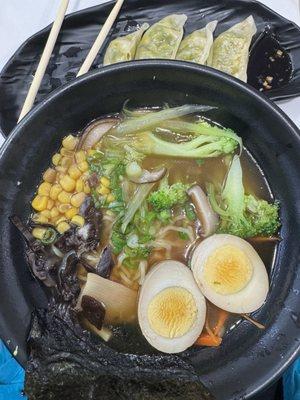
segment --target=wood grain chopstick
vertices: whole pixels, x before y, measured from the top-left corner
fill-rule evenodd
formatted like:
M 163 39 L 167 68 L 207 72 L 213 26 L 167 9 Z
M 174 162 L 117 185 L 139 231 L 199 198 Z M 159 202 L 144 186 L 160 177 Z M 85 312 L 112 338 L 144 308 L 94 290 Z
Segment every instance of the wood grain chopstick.
M 88 72 L 97 55 L 107 36 L 111 28 L 117 17 L 124 0 L 117 0 L 113 8 L 105 22 L 96 39 L 88 54 L 81 67 L 77 75 L 80 76 Z
M 69 2 L 69 0 L 61 0 L 61 2 L 54 22 L 51 29 L 37 69 L 26 98 L 18 120 L 18 122 L 29 112 L 33 105 L 38 91 L 45 73 L 47 67 L 51 56 L 59 33 L 62 25 Z

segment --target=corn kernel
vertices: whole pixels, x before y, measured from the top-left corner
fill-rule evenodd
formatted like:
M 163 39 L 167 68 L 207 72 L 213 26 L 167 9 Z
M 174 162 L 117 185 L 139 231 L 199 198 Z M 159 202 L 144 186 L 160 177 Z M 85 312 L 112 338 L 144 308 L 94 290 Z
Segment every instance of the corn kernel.
M 32 204 L 32 206 L 36 211 L 40 211 L 45 210 L 47 206 L 47 202 L 48 198 L 47 196 L 39 195 L 37 195 L 33 200 L 31 204 Z
M 51 187 L 51 184 L 47 182 L 42 182 L 44 183 L 41 183 L 38 189 L 38 194 L 42 196 L 49 196 Z
M 52 163 L 56 166 L 58 165 L 61 159 L 61 155 L 58 153 L 57 153 L 53 155 L 52 159 Z
M 41 215 L 38 213 L 39 214 L 34 214 L 34 216 L 32 218 L 33 221 L 37 223 L 44 224 L 48 223 L 48 218 L 45 218 L 47 217 Z
M 65 191 L 70 192 L 74 191 L 74 190 L 76 186 L 76 181 L 69 176 L 70 175 L 66 175 L 60 180 L 60 184 Z
M 70 230 L 70 226 L 67 222 L 63 221 L 64 222 L 60 222 L 57 226 L 56 229 L 57 227 L 57 231 L 61 234 L 62 234 L 68 230 L 69 228 Z
M 57 166 L 56 169 L 58 173 L 65 174 L 67 172 L 68 168 L 69 167 Z
M 47 204 L 47 210 L 51 210 L 54 205 L 54 200 L 50 198 L 49 197 Z
M 75 215 L 71 220 L 72 223 L 81 227 L 84 225 L 85 221 L 83 217 L 79 215 Z
M 78 179 L 76 182 L 76 192 L 82 192 L 84 189 L 84 183 L 82 179 Z
M 89 169 L 87 161 L 83 161 L 77 164 L 79 169 L 80 169 L 80 171 L 84 172 L 88 171 L 88 167 Z
M 59 194 L 62 190 L 62 188 L 59 184 L 55 184 L 51 187 L 50 194 L 50 198 L 53 200 L 57 200 Z
M 64 191 L 61 191 L 58 196 L 58 201 L 61 203 L 66 204 L 70 204 L 71 198 L 71 193 L 68 193 Z
M 50 212 L 51 218 L 52 219 L 56 218 L 60 214 L 58 209 L 57 207 L 53 207 Z
M 67 149 L 68 150 L 74 150 L 77 144 L 78 140 L 73 135 L 69 135 L 63 139 L 62 143 L 63 147 Z
M 65 217 L 66 215 L 67 219 L 71 220 L 78 212 L 78 209 L 74 207 L 71 208 L 65 212 Z
M 100 178 L 100 181 L 103 186 L 108 187 L 110 186 L 110 180 L 106 177 L 104 176 Z
M 57 217 L 56 224 L 57 225 L 62 222 L 66 222 L 66 217 L 64 216 L 62 216 L 58 218 Z
M 110 193 L 110 189 L 102 185 L 101 184 L 99 188 L 98 186 L 97 192 L 102 195 L 105 195 Z
M 49 210 L 45 209 L 47 210 L 43 210 L 40 212 L 40 216 L 41 215 L 47 218 L 47 219 L 51 218 L 51 214 Z
M 79 208 L 85 199 L 86 196 L 85 193 L 82 192 L 74 194 L 71 198 L 71 202 L 72 206 Z
M 57 216 L 52 218 L 51 222 L 56 226 L 58 220 L 61 219 L 61 214 L 60 214 Z M 67 220 L 65 218 L 61 220 Z
M 84 193 L 89 194 L 91 191 L 89 185 L 86 183 L 84 186 Z
M 70 208 L 71 208 L 73 207 L 69 204 L 60 204 L 59 206 L 58 204 L 58 208 L 57 206 L 59 212 L 63 214 L 67 212 Z
M 51 183 L 54 183 L 56 177 L 56 173 L 55 169 L 51 168 L 49 168 L 44 172 L 43 177 L 44 181 Z
M 77 163 L 80 163 L 86 160 L 86 156 L 84 151 L 82 150 L 81 150 L 75 153 L 75 159 Z
M 81 172 L 76 165 L 71 165 L 69 168 L 68 172 L 71 178 L 72 178 L 76 180 L 81 176 Z
M 65 149 L 67 148 L 62 147 L 60 151 L 60 153 L 62 156 L 66 156 L 70 158 L 73 157 L 74 153 L 73 151 L 69 150 Z
M 37 227 L 32 230 L 32 234 L 35 238 L 40 239 L 40 240 L 44 238 L 46 232 L 46 228 L 39 228 Z
M 61 161 L 61 163 L 60 163 L 63 168 L 69 168 L 73 161 L 71 157 L 65 156 L 64 156 Z
M 114 195 L 110 193 L 110 195 L 109 193 L 106 199 L 108 203 L 110 203 L 114 201 L 115 200 L 115 196 Z

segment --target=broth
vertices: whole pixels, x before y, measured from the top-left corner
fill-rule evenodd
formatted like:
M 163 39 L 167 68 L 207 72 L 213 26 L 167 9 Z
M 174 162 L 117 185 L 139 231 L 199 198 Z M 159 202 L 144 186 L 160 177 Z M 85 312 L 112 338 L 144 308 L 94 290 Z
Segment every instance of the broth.
M 228 217 L 226 208 L 215 210 L 209 194 L 208 183 L 222 194 L 234 163 L 241 176 L 242 193 L 272 202 L 272 195 L 261 170 L 247 149 L 243 149 L 240 159 L 234 155 L 238 150 L 239 139 L 234 132 L 200 116 L 177 117 L 169 126 L 157 124 L 155 134 L 146 130 L 131 132 L 130 124 L 134 121 L 146 120 L 148 115 L 156 117 L 159 110 L 144 109 L 132 112 L 129 119 L 122 114 L 93 121 L 85 130 L 81 139 L 71 136 L 64 139 L 61 151 L 52 157 L 53 165 L 43 174 L 44 182 L 39 186 L 37 195 L 31 203 L 37 212 L 32 217 L 32 221 L 42 226 L 32 231 L 36 238 L 45 242 L 44 234 L 50 230 L 42 224 L 53 225 L 61 236 L 54 244 L 55 256 L 62 257 L 79 245 L 77 273 L 81 289 L 80 299 L 73 297 L 77 287 L 71 289 L 72 308 L 76 305 L 81 323 L 98 335 L 110 338 L 110 345 L 123 352 L 150 353 L 154 351 L 147 341 L 140 321 L 136 317 L 135 303 L 141 301 L 142 292 L 151 270 L 156 271 L 158 266 L 171 261 L 177 269 L 186 275 L 187 283 L 194 295 L 201 288 L 193 270 L 192 259 L 196 251 L 217 229 L 216 223 L 221 224 L 222 212 Z M 219 345 L 224 334 L 236 326 L 242 312 L 234 311 L 231 315 L 217 307 L 212 299 L 206 299 L 206 321 L 198 345 Z M 245 244 L 238 236 L 244 237 L 252 246 L 247 254 L 254 257 L 264 279 L 264 263 L 270 275 L 277 241 L 255 239 L 225 230 L 227 240 L 239 240 L 237 248 L 241 249 Z M 101 323 L 94 321 L 90 311 L 88 320 L 82 307 L 84 296 L 92 297 L 98 309 L 96 318 L 102 317 Z M 204 204 L 196 204 L 189 188 L 203 191 Z M 234 272 L 240 257 L 235 258 L 235 248 L 231 247 L 228 264 Z M 205 209 L 209 215 L 210 233 L 205 233 L 205 219 L 201 213 Z M 174 284 L 168 286 L 169 294 L 184 283 L 174 276 Z M 238 278 L 231 272 L 223 282 L 235 285 Z M 101 298 L 103 290 L 112 308 L 107 315 L 106 302 Z M 244 269 L 251 268 L 250 279 L 255 272 L 245 257 Z M 120 299 L 112 299 L 115 289 L 122 297 L 122 302 L 115 306 Z M 182 305 L 184 290 L 179 299 L 178 307 Z M 103 327 L 113 332 L 113 336 L 103 331 Z M 46 284 L 51 287 L 53 281 L 52 276 Z M 107 131 L 99 135 L 99 126 Z M 211 341 L 212 336 L 220 341 L 215 343 Z M 220 265 L 218 257 L 213 265 Z M 195 140 L 198 144 L 190 151 Z M 238 287 L 238 292 L 244 288 L 243 284 Z M 118 129 L 126 129 L 121 135 Z M 197 308 L 197 319 L 201 310 Z M 114 320 L 107 319 L 109 314 Z
M 142 163 L 143 168 L 151 170 L 161 166 L 167 167 L 169 174 L 169 184 L 182 181 L 192 185 L 196 183 L 203 187 L 209 182 L 221 187 L 226 176 L 231 159 L 230 156 L 211 158 L 198 162 L 193 159 L 185 159 L 167 158 L 155 156 L 146 156 Z M 266 180 L 261 170 L 254 159 L 245 147 L 241 156 L 241 162 L 243 170 L 243 179 L 246 193 L 254 194 L 268 201 L 272 201 L 272 195 Z M 125 327 L 115 330 L 115 339 L 112 344 L 120 351 L 128 351 L 129 342 L 134 347 L 139 349 L 139 352 L 151 352 L 151 348 L 141 335 L 139 328 L 132 326 Z M 179 261 L 188 265 L 190 261 L 190 251 L 191 247 L 188 241 L 178 239 L 178 232 L 169 232 L 165 238 L 174 243 L 167 258 Z M 261 243 L 248 240 L 253 246 L 260 256 L 267 268 L 270 274 L 276 247 L 276 242 L 271 242 Z M 219 315 L 222 311 L 207 300 L 208 314 L 208 319 L 213 326 Z M 237 326 L 237 323 L 241 321 L 241 317 L 231 314 L 224 325 L 223 334 L 230 331 Z M 149 257 L 150 270 L 152 266 L 166 258 L 165 251 L 158 251 L 151 254 Z M 125 284 L 114 268 L 112 278 L 118 282 Z M 163 137 L 167 140 L 177 142 L 181 142 L 180 138 L 176 141 L 173 136 L 164 133 Z M 198 233 L 199 226 L 195 223 L 193 227 L 198 242 L 202 241 Z M 105 136 L 103 139 L 103 145 L 99 146 L 105 153 Z M 127 278 L 131 280 L 134 275 L 128 272 Z M 138 285 L 131 285 L 134 289 L 138 289 Z M 126 337 L 126 345 L 121 343 Z M 183 121 L 190 121 L 190 118 L 183 119 Z M 116 340 L 119 335 L 120 341 Z

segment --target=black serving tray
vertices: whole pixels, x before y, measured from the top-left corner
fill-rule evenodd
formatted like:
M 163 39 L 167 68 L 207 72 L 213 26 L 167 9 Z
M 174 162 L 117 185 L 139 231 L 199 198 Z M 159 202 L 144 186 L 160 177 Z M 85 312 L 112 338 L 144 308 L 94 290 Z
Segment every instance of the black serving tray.
M 188 17 L 185 27 L 186 34 L 203 26 L 208 22 L 215 19 L 219 21 L 215 34 L 217 35 L 239 21 L 252 14 L 255 20 L 258 31 L 254 43 L 258 37 L 265 37 L 262 33 L 267 27 L 275 36 L 282 48 L 286 50 L 290 58 L 292 72 L 285 81 L 282 86 L 265 92 L 267 96 L 273 100 L 292 98 L 300 95 L 300 28 L 294 23 L 284 18 L 255 0 L 173 0 L 169 1 L 155 0 L 126 0 L 122 8 L 118 18 L 92 68 L 100 68 L 105 48 L 112 38 L 135 29 L 137 25 L 146 22 L 152 24 L 166 15 L 173 13 L 185 13 Z M 71 14 L 66 17 L 40 89 L 36 99 L 37 104 L 53 90 L 74 78 L 112 7 L 113 1 L 104 4 Z M 50 25 L 28 39 L 16 52 L 4 67 L 0 77 L 0 128 L 4 136 L 8 136 L 11 131 L 15 126 L 50 30 Z M 256 65 L 255 59 L 261 60 L 264 46 L 260 46 L 260 51 L 253 51 L 250 60 L 248 73 L 250 82 L 254 85 L 257 81 L 256 76 L 251 76 L 251 71 L 257 74 L 254 70 Z

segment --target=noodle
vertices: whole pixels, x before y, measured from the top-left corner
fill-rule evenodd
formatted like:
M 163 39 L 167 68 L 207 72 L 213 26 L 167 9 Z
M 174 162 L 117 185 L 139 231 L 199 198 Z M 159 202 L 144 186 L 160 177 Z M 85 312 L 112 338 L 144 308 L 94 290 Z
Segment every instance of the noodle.
M 142 285 L 144 281 L 146 274 L 148 265 L 147 261 L 144 260 L 139 263 L 139 284 Z
M 133 282 L 129 279 L 127 277 L 124 273 L 123 271 L 124 270 L 120 271 L 120 276 L 124 283 L 130 287 L 132 286 Z
M 179 227 L 171 225 L 168 225 L 160 230 L 158 234 L 159 238 L 160 237 L 164 236 L 167 232 L 172 231 L 174 231 L 184 233 L 188 235 L 190 241 L 192 241 L 196 238 L 195 237 L 192 230 L 187 228 Z M 190 226 L 189 228 L 191 228 Z
M 121 273 L 121 272 L 125 274 L 128 278 L 131 278 L 131 274 L 129 270 L 125 267 L 121 265 L 120 268 L 120 275 Z

